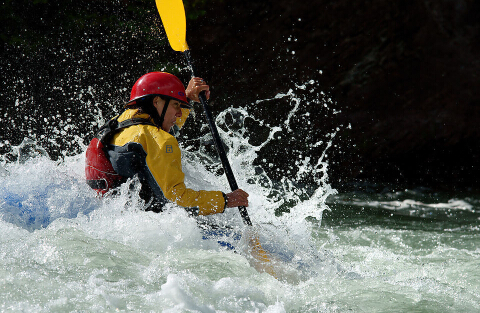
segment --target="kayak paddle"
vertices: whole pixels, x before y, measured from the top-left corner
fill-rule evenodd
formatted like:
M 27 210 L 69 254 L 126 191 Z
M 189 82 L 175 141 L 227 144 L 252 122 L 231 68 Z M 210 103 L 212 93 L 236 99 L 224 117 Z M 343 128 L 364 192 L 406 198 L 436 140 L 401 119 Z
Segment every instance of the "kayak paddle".
M 183 53 L 191 71 L 192 77 L 196 77 L 190 55 L 190 51 L 186 41 L 186 23 L 185 12 L 182 0 L 156 0 L 156 4 L 166 33 L 170 44 L 173 50 L 178 51 Z M 217 152 L 220 158 L 232 192 L 238 188 L 238 186 L 222 143 L 204 92 L 198 96 L 201 102 L 212 134 Z M 257 236 L 249 237 L 250 240 L 252 257 L 262 262 L 262 269 L 276 278 L 276 276 L 270 263 L 272 262 L 268 254 L 262 247 Z M 244 223 L 249 226 L 253 226 L 248 213 L 246 207 L 240 205 L 239 210 Z

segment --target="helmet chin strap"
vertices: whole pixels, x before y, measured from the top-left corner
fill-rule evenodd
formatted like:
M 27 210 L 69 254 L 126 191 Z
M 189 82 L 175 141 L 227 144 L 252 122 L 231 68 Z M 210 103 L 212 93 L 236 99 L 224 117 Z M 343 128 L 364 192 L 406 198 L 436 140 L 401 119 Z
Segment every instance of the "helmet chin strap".
M 161 114 L 159 120 L 160 125 L 159 125 L 163 130 L 163 123 L 168 106 L 171 99 L 170 98 L 166 98 L 168 99 L 165 99 L 165 103 Z M 167 131 L 168 133 L 168 130 Z

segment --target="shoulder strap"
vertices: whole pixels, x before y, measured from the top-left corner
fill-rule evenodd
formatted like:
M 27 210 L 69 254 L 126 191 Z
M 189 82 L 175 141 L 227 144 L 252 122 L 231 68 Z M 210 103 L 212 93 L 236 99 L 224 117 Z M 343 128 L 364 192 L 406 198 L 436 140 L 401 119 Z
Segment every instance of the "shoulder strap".
M 104 144 L 108 143 L 115 133 L 125 128 L 135 125 L 146 125 L 157 126 L 148 119 L 140 118 L 135 118 L 129 119 L 118 123 L 118 116 L 109 121 L 101 127 L 97 133 L 96 137 Z
M 117 128 L 118 130 L 135 125 L 147 125 L 156 126 L 154 123 L 147 119 L 141 118 L 131 118 L 133 119 L 129 119 L 122 122 L 119 122 Z

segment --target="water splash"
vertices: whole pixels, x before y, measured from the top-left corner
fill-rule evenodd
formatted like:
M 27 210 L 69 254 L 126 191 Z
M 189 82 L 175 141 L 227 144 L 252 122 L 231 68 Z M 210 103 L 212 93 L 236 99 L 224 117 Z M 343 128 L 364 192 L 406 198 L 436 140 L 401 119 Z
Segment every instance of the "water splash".
M 32 141 L 26 139 L 22 145 L 15 147 L 14 151 L 18 151 L 18 157 L 15 162 L 3 163 L 4 174 L 0 178 L 0 215 L 2 220 L 31 231 L 47 227 L 58 218 L 75 218 L 80 215 L 89 213 L 96 208 L 98 201 L 85 184 L 81 174 L 75 172 L 75 170 L 83 160 L 83 156 L 71 157 L 62 162 L 57 162 L 50 159 L 45 154 L 41 147 L 34 145 Z
M 323 211 L 329 209 L 326 202 L 328 197 L 337 192 L 328 184 L 328 164 L 327 151 L 331 148 L 340 127 L 335 128 L 332 132 L 321 135 L 310 131 L 309 138 L 304 138 L 305 132 L 294 132 L 297 117 L 304 114 L 308 107 L 320 103 L 326 108 L 318 99 L 313 103 L 307 101 L 295 92 L 307 90 L 314 82 L 310 80 L 307 84 L 299 85 L 285 93 L 281 93 L 272 99 L 263 100 L 240 108 L 231 107 L 218 114 L 216 123 L 239 186 L 250 194 L 250 205 L 248 210 L 255 227 L 254 231 L 260 238 L 265 247 L 278 261 L 277 272 L 282 271 L 282 277 L 290 281 L 296 281 L 311 277 L 318 268 L 325 266 L 325 256 L 314 248 L 310 240 L 312 228 L 320 225 Z M 213 176 L 222 173 L 221 164 L 217 157 L 206 147 L 211 144 L 211 135 L 207 133 L 183 142 L 184 158 L 184 167 L 187 173 L 195 173 L 196 177 L 187 176 L 188 182 L 198 188 L 205 188 L 205 183 L 198 177 L 202 177 L 211 182 L 216 182 L 218 188 L 228 189 L 227 181 L 223 176 L 218 179 Z M 283 146 L 278 145 L 278 136 L 289 133 L 302 143 L 309 142 L 308 148 L 297 152 L 296 158 L 292 158 L 290 167 L 284 168 L 285 161 L 277 165 L 267 160 L 265 154 L 281 155 L 285 153 Z M 273 107 L 275 100 L 281 100 L 288 109 L 283 113 L 284 119 L 280 119 L 276 125 L 267 125 L 265 120 L 255 114 L 260 104 L 266 102 Z M 229 209 L 226 214 L 206 218 L 212 223 L 223 225 L 243 225 L 236 210 Z M 279 179 L 273 178 L 269 175 L 273 166 L 286 174 Z M 321 153 L 309 154 L 313 150 L 323 149 Z M 248 244 L 243 241 L 243 249 L 248 251 Z M 302 115 L 304 122 L 309 119 Z
M 228 152 L 228 156 L 239 185 L 250 194 L 249 215 L 256 226 L 255 230 L 269 251 L 277 256 L 285 279 L 300 280 L 312 275 L 312 270 L 305 265 L 320 257 L 310 241 L 311 228 L 321 222 L 323 210 L 329 209 L 324 199 L 336 192 L 328 184 L 328 163 L 326 152 L 331 146 L 336 131 L 326 134 L 326 138 L 310 138 L 313 143 L 312 149 L 324 149 L 319 157 L 309 156 L 307 151 L 303 151 L 291 162 L 292 166 L 281 170 L 290 173 L 279 180 L 270 176 L 273 161 L 264 162 L 265 153 L 283 154 L 283 149 L 275 150 L 278 134 L 292 133 L 294 121 L 305 104 L 293 90 L 275 97 L 285 103 L 287 109 L 286 118 L 275 125 L 267 125 L 263 119 L 253 114 L 259 102 L 243 108 L 229 108 L 219 114 L 216 119 L 220 134 Z M 21 145 L 12 147 L 10 152 L 2 156 L 6 174 L 3 179 L 1 214 L 3 220 L 31 231 L 48 227 L 55 224 L 57 219 L 77 219 L 87 217 L 89 226 L 96 225 L 103 231 L 110 221 L 102 212 L 118 207 L 131 211 L 143 211 L 144 205 L 134 188 L 124 187 L 115 199 L 100 201 L 84 183 L 83 164 L 83 153 L 57 161 L 50 160 L 45 149 L 31 139 L 26 139 Z M 187 186 L 195 189 L 228 190 L 227 180 L 222 174 L 221 164 L 211 148 L 211 136 L 204 130 L 200 135 L 182 140 L 183 162 Z M 242 233 L 246 230 L 236 209 L 230 209 L 223 215 L 200 218 L 207 223 L 231 228 L 234 233 Z M 210 238 L 214 243 L 220 239 L 243 251 L 242 245 L 231 235 L 221 238 Z M 314 185 L 306 185 L 298 181 L 313 174 L 317 179 Z M 75 150 L 85 150 L 84 141 L 77 139 Z M 92 127 L 99 124 L 104 118 L 100 115 L 91 121 Z M 147 230 L 144 234 L 146 238 L 159 233 Z M 298 86 L 297 90 L 305 90 L 309 84 Z M 59 140 L 63 135 L 59 132 L 54 140 Z M 119 241 L 127 239 L 121 234 Z M 73 172 L 67 168 L 74 166 Z M 82 137 L 80 132 L 76 137 Z

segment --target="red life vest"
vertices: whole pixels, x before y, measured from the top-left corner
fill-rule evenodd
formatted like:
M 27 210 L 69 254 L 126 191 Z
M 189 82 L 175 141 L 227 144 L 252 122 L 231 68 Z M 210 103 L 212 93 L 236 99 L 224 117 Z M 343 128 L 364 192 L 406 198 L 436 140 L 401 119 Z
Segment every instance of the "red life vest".
M 96 135 L 89 144 L 86 151 L 86 158 L 85 171 L 87 184 L 98 193 L 103 195 L 111 189 L 115 188 L 125 181 L 125 178 L 117 174 L 107 156 L 107 150 L 106 146 L 117 132 L 127 127 L 140 124 L 155 125 L 148 120 L 141 118 L 130 119 L 119 123 L 117 118 L 111 120 L 101 127 Z

